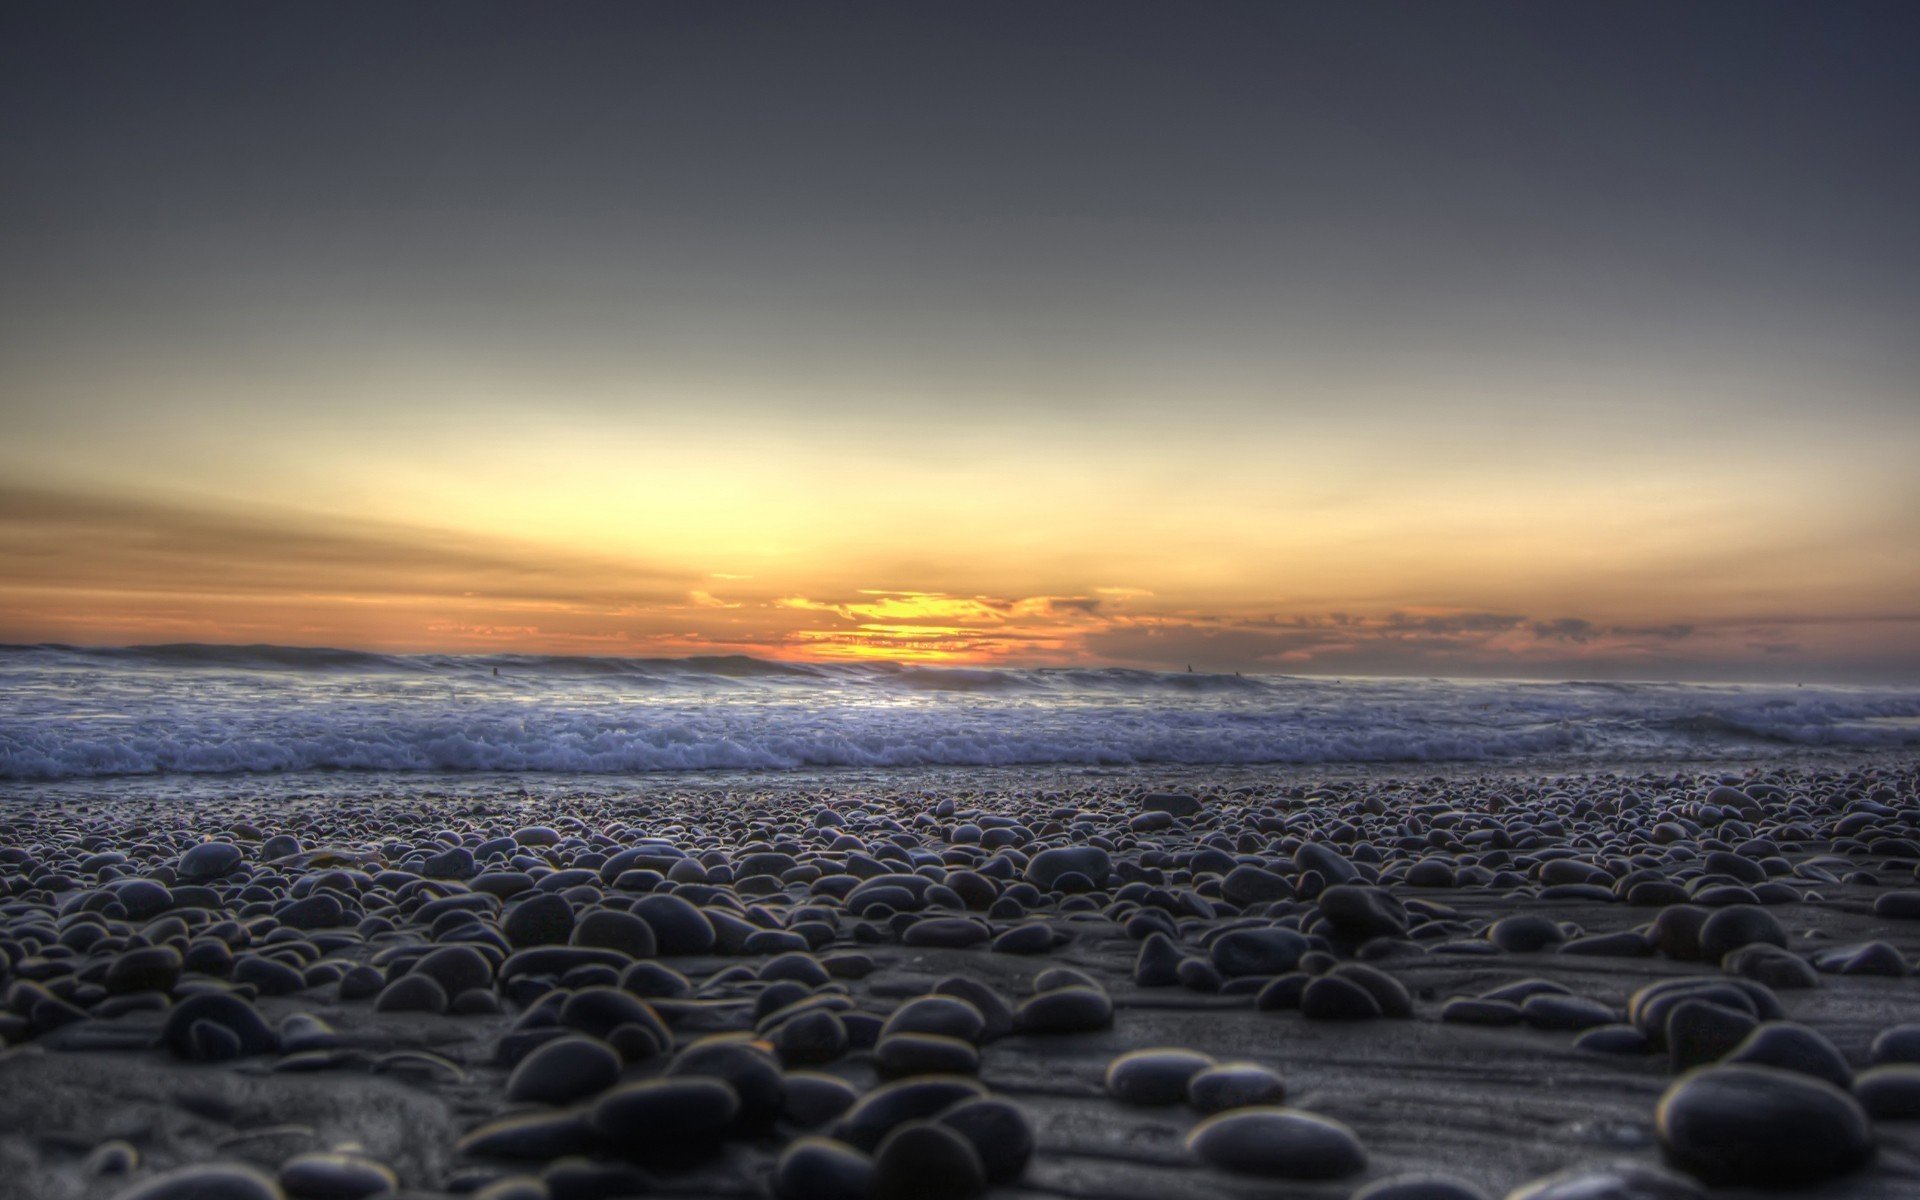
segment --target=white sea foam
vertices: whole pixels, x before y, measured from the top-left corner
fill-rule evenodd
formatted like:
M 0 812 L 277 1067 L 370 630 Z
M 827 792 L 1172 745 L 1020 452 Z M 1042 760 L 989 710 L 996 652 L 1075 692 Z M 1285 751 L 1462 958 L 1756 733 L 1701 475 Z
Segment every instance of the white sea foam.
M 165 646 L 116 650 L 0 648 L 0 781 L 51 780 L 130 775 L 313 771 L 630 773 L 651 771 L 1052 764 L 1420 763 L 1587 759 L 1616 762 L 1682 757 L 1748 757 L 1810 745 L 1866 750 L 1920 747 L 1920 689 L 1247 677 L 1112 669 L 1009 670 L 775 663 L 736 656 L 665 660 L 522 656 L 398 656 L 272 647 Z

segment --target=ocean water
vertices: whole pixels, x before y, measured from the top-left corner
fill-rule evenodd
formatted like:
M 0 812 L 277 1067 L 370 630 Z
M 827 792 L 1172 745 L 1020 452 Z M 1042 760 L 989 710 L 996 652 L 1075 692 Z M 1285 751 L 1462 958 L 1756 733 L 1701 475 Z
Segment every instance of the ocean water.
M 868 664 L 791 664 L 733 656 L 668 660 L 532 656 L 399 656 L 319 649 L 180 645 L 119 649 L 0 647 L 0 782 L 28 782 L 342 772 L 445 776 L 478 773 L 601 777 L 644 773 L 998 766 L 1191 767 L 1267 764 L 1498 764 L 1750 760 L 1822 750 L 1862 753 L 1920 750 L 1920 688 L 1326 678 L 1163 673 L 1124 669 L 977 669 Z

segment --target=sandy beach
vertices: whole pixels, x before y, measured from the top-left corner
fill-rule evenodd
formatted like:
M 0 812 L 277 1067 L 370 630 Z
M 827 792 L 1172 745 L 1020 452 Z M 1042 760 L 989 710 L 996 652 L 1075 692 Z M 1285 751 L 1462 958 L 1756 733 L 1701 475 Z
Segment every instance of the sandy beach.
M 967 1196 L 1690 1197 L 1793 1182 L 1829 1197 L 1902 1197 L 1920 1177 L 1920 1025 L 1910 974 L 1920 950 L 1920 768 L 1902 758 L 1859 766 L 1338 778 L 1280 769 L 1224 789 L 1162 790 L 1147 774 L 1048 787 L 789 782 L 746 788 L 650 781 L 550 799 L 455 791 L 434 802 L 329 797 L 142 799 L 138 789 L 0 813 L 6 985 L 0 1072 L 0 1194 L 23 1197 L 676 1196 L 882 1197 Z

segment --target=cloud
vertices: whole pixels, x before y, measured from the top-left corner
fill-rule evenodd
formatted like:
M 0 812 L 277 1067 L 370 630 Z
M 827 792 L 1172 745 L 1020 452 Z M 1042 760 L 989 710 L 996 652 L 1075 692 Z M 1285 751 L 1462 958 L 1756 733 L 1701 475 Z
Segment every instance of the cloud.
M 1534 622 L 1529 626 L 1535 636 L 1542 639 L 1578 642 L 1587 642 L 1593 638 L 1595 631 L 1593 622 L 1578 618 L 1561 618 L 1555 620 Z
M 1487 612 L 1434 613 L 1414 614 L 1395 612 L 1388 615 L 1384 623 L 1389 630 L 1413 630 L 1438 634 L 1481 633 L 1509 630 L 1526 622 L 1526 618 L 1516 615 Z M 1340 618 L 1350 624 L 1355 619 L 1342 614 Z
M 1675 623 L 1666 625 L 1644 626 L 1613 626 L 1608 629 L 1609 633 L 1617 636 L 1636 638 L 1654 638 L 1670 640 L 1680 640 L 1693 636 L 1696 631 L 1696 625 L 1684 623 Z
M 1920 672 L 1920 616 L 1889 611 L 1626 622 L 1608 614 L 1543 616 L 1491 607 L 1400 606 L 1369 611 L 1355 604 L 1306 613 L 1174 603 L 1141 589 L 1113 586 L 1029 593 L 959 592 L 881 588 L 782 593 L 738 579 L 716 596 L 711 572 L 682 572 L 480 536 L 267 508 L 217 511 L 193 504 L 0 485 L 0 641 L 262 641 L 404 649 L 514 648 L 563 653 L 739 653 L 788 658 L 860 658 L 934 662 L 1091 663 L 1259 672 L 1549 676 L 1565 678 L 1907 677 Z
M 621 634 L 620 612 L 653 612 L 682 602 L 689 580 L 675 572 L 432 528 L 332 518 L 272 507 L 219 511 L 185 502 L 0 485 L 0 639 L 89 641 L 169 638 L 328 641 L 352 645 L 497 640 L 504 630 L 551 644 Z

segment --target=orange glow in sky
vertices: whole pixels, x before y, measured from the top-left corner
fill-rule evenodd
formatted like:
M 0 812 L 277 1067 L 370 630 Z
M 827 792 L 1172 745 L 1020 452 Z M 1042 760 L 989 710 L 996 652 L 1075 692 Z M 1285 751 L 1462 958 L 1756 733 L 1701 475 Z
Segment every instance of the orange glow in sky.
M 825 6 L 550 5 L 534 23 L 505 11 L 247 5 L 244 22 L 193 6 L 26 6 L 0 46 L 0 642 L 268 642 L 384 649 L 1059 664 L 1286 672 L 1792 680 L 1920 678 L 1920 172 L 1911 153 L 1917 82 L 1903 17 L 1869 4 L 1743 12 L 1737 39 L 1715 6 L 1656 6 L 1657 20 L 1579 5 L 1399 6 L 1392 21 L 1353 6 L 1100 6 L 1098 29 L 1052 6 L 904 5 L 882 17 Z

